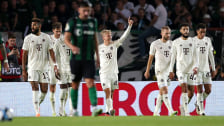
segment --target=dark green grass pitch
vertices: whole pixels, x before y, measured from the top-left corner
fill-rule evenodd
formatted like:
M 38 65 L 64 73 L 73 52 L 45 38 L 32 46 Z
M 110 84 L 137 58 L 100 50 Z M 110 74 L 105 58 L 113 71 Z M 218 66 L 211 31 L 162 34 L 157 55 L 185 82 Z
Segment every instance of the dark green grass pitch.
M 173 117 L 163 116 L 158 117 L 148 116 L 127 116 L 121 117 L 123 116 L 117 117 L 106 117 L 100 116 L 102 117 L 37 117 L 39 118 L 33 117 L 17 117 L 12 120 L 14 121 L 8 122 L 0 122 L 0 126 L 224 126 L 224 116 L 195 116 L 185 117 L 177 116 Z

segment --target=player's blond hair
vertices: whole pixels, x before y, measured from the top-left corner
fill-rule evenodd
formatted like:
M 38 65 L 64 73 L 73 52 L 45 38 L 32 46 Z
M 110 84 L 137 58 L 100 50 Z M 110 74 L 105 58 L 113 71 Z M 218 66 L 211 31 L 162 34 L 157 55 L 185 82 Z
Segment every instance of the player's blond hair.
M 100 33 L 102 36 L 106 33 L 111 33 L 111 30 L 105 29 L 100 32 Z
M 163 26 L 161 29 L 161 31 L 166 30 L 171 30 L 169 26 Z

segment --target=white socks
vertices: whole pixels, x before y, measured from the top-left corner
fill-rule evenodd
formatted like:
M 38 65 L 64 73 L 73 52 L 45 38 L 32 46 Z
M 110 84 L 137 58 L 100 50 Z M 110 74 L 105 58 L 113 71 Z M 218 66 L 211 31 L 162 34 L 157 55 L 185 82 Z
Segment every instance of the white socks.
M 188 93 L 182 93 L 181 97 L 182 99 L 182 105 L 184 109 L 185 113 L 185 115 L 188 115 L 189 114 L 188 109 Z
M 168 95 L 169 94 L 163 94 L 162 97 L 163 97 L 163 101 L 165 104 L 169 112 L 169 114 L 172 114 L 173 113 L 173 109 L 172 109 Z
M 69 101 L 69 107 L 71 113 L 73 110 L 73 108 L 71 98 L 71 88 L 73 87 L 68 87 L 68 91 Z
M 61 89 L 59 99 L 60 97 L 60 107 L 63 111 L 64 113 L 64 106 L 65 108 L 64 104 L 66 104 L 63 102 L 66 102 L 65 99 L 67 91 L 67 87 L 66 89 Z
M 203 94 L 203 101 L 207 98 L 209 94 L 208 94 L 205 92 L 201 93 Z
M 32 91 L 33 95 L 33 101 L 34 107 L 36 114 L 39 113 L 40 113 L 39 110 L 39 97 L 38 99 L 39 95 L 39 91 Z
M 159 115 L 159 111 L 161 107 L 162 103 L 162 98 L 163 100 L 162 95 L 158 94 L 157 98 L 156 103 L 154 114 L 155 115 Z
M 55 113 L 56 113 L 55 108 L 55 93 L 54 92 L 50 92 L 50 99 L 52 108 L 52 112 Z
M 39 105 L 44 101 L 46 94 L 46 93 L 41 92 L 39 99 Z
M 111 98 L 107 98 L 109 99 L 106 99 L 106 112 L 109 112 L 110 114 L 110 110 L 114 109 L 113 108 L 113 102 Z
M 200 114 L 204 113 L 204 108 L 203 103 L 204 99 L 203 98 L 203 94 L 201 93 L 197 93 L 197 105 L 198 105 L 200 110 Z

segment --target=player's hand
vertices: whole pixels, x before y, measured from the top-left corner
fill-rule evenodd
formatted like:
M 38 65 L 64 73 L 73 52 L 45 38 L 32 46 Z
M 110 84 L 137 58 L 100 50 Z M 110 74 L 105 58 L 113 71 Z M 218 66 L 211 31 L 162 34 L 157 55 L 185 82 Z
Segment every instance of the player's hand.
M 55 77 L 59 80 L 61 80 L 60 72 L 59 71 L 57 67 L 57 65 L 54 66 Z
M 133 26 L 131 25 L 135 22 L 134 21 L 130 19 L 130 18 L 129 16 L 128 21 L 129 26 Z
M 169 77 L 172 81 L 174 78 L 174 73 L 172 72 L 170 72 Z
M 216 71 L 212 71 L 211 74 L 212 80 L 216 75 L 217 74 Z
M 150 76 L 150 73 L 146 71 L 144 74 L 144 76 L 147 80 Z
M 198 72 L 198 68 L 196 66 L 193 70 L 193 74 L 197 74 Z
M 72 49 L 72 53 L 75 54 L 73 55 L 80 54 L 80 48 L 76 47 L 77 46 L 72 46 L 71 51 Z
M 8 63 L 4 63 L 4 69 L 8 70 L 6 71 L 9 72 L 10 71 Z
M 22 76 L 24 81 L 27 81 L 28 78 L 27 77 L 28 75 L 26 71 L 24 69 L 22 72 Z
M 221 77 L 224 78 L 224 72 L 221 72 Z

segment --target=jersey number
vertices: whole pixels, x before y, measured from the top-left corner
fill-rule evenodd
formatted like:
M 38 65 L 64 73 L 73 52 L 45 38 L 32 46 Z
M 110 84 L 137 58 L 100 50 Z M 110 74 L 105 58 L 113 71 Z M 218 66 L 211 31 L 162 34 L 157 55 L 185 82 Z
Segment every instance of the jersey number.
M 42 50 L 42 44 L 37 44 L 36 47 L 37 50 L 40 51 Z

